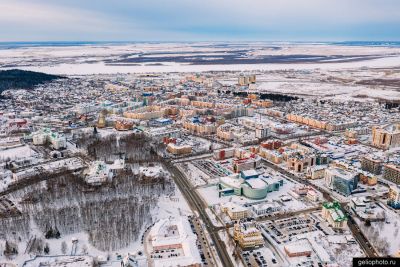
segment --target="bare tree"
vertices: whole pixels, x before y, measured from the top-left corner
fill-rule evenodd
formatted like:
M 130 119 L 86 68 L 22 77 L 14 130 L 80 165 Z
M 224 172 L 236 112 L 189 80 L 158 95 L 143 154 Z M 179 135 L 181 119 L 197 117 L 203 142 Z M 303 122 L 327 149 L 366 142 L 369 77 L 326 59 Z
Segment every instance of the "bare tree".
M 66 254 L 67 252 L 68 247 L 66 242 L 64 240 L 61 244 L 61 250 L 62 254 Z

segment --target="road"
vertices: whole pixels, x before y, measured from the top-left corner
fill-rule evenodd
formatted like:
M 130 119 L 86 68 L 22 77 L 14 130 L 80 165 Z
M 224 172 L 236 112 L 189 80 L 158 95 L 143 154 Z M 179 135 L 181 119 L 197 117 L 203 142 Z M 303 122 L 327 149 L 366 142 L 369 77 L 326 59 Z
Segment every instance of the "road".
M 375 250 L 371 245 L 368 240 L 358 227 L 350 213 L 347 212 L 346 214 L 348 218 L 348 224 L 349 228 L 353 235 L 364 251 L 367 257 L 375 257 L 379 256 Z M 274 170 L 279 172 L 284 175 L 298 182 L 306 185 L 315 187 L 322 192 L 325 199 L 329 201 L 335 201 L 335 200 L 328 191 L 315 185 L 310 183 L 308 180 L 299 178 L 291 173 L 272 163 L 263 159 L 264 164 Z M 346 204 L 339 202 L 342 210 L 346 212 Z
M 215 247 L 223 266 L 226 267 L 234 266 L 228 253 L 224 242 L 223 242 L 217 232 L 222 228 L 220 227 L 215 227 L 212 223 L 205 211 L 206 206 L 196 191 L 191 188 L 191 186 L 184 176 L 174 165 L 169 162 L 164 162 L 164 164 L 167 169 L 172 175 L 175 182 L 187 201 L 189 205 L 193 210 L 197 211 L 203 221 Z

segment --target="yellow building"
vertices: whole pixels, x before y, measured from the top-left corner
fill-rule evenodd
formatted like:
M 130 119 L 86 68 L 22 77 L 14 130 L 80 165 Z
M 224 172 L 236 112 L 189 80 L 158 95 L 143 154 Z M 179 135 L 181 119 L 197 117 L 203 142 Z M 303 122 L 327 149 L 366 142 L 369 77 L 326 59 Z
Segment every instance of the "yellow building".
M 211 102 L 199 101 L 191 101 L 191 105 L 195 107 L 208 108 L 214 108 L 215 104 Z
M 136 111 L 124 112 L 123 115 L 124 117 L 132 119 L 147 120 L 159 118 L 163 117 L 168 111 L 168 110 L 160 106 L 147 106 L 134 110 Z
M 169 143 L 167 146 L 167 151 L 172 154 L 176 155 L 189 154 L 192 152 L 192 147 L 189 145 L 177 145 L 173 143 Z
M 264 239 L 257 223 L 253 222 L 248 222 L 244 223 L 236 223 L 234 227 L 234 240 L 238 242 L 239 246 L 243 249 L 251 249 L 259 247 L 262 247 L 264 244 Z
M 227 202 L 221 206 L 222 211 L 225 213 L 229 216 L 231 220 L 238 220 L 249 217 L 248 216 L 248 212 L 249 213 L 248 209 L 237 204 L 232 202 Z
M 383 149 L 387 149 L 396 147 L 400 146 L 400 123 L 396 123 L 398 124 L 393 124 L 382 127 L 380 126 L 376 126 L 372 128 L 372 145 L 379 148 Z
M 203 135 L 210 135 L 216 133 L 216 131 L 217 127 L 215 123 L 205 123 L 207 124 L 201 123 L 196 123 L 186 120 L 183 124 L 183 128 L 193 133 Z

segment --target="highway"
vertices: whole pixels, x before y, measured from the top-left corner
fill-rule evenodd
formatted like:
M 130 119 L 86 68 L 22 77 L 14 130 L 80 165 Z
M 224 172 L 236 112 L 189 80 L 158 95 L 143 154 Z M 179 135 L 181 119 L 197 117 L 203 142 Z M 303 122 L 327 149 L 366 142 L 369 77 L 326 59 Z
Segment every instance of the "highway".
M 367 257 L 378 257 L 379 255 L 371 245 L 368 240 L 358 227 L 350 213 L 346 212 L 348 219 L 348 224 L 349 228 L 353 235 L 364 251 Z M 263 163 L 267 166 L 274 170 L 279 172 L 284 175 L 300 183 L 317 188 L 319 190 L 323 193 L 324 198 L 329 201 L 336 201 L 329 192 L 315 185 L 311 184 L 308 180 L 299 178 L 291 173 L 270 162 L 263 159 Z M 345 204 L 339 202 L 343 211 L 347 211 Z
M 222 228 L 220 227 L 215 227 L 212 223 L 205 211 L 206 206 L 198 194 L 191 186 L 182 173 L 172 164 L 170 162 L 164 161 L 164 165 L 171 174 L 175 182 L 187 201 L 189 205 L 193 210 L 197 211 L 203 221 L 215 247 L 219 257 L 224 267 L 229 267 L 234 266 L 228 253 L 224 242 L 223 242 L 217 232 Z

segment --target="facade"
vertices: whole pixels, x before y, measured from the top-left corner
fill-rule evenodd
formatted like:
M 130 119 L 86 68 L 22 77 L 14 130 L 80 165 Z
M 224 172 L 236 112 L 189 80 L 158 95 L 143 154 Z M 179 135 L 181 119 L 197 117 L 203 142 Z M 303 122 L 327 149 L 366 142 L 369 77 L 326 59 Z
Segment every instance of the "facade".
M 234 227 L 234 239 L 239 245 L 242 249 L 252 249 L 256 248 L 261 247 L 264 245 L 264 239 L 261 232 L 260 228 L 258 224 L 254 222 L 246 222 L 244 223 L 236 223 Z
M 33 144 L 36 145 L 44 145 L 48 142 L 51 144 L 54 149 L 61 149 L 66 148 L 66 144 L 67 142 L 66 137 L 62 134 L 55 132 L 54 132 L 49 129 L 46 128 L 34 133 L 32 136 Z
M 233 125 L 229 124 L 222 124 L 224 125 L 220 125 L 217 129 L 217 137 L 223 140 L 227 141 L 231 141 L 233 140 L 233 136 L 232 129 Z
M 345 196 L 349 196 L 352 192 L 354 190 L 357 188 L 358 181 L 358 177 L 357 175 L 353 173 L 337 167 L 330 167 L 325 170 L 325 182 L 328 188 L 329 188 Z
M 347 223 L 347 219 L 343 213 L 341 209 L 340 204 L 337 202 L 327 202 L 322 204 L 322 216 L 329 224 L 332 228 L 339 229 L 343 229 L 346 227 Z
M 192 151 L 192 146 L 188 145 L 178 145 L 172 142 L 169 142 L 167 146 L 167 151 L 172 154 L 177 155 L 190 154 Z
M 258 157 L 248 157 L 250 158 L 246 158 L 234 160 L 233 165 L 233 170 L 237 173 L 238 173 L 245 170 L 255 169 L 259 167 L 260 162 L 260 158 Z
M 287 120 L 295 122 L 309 126 L 314 128 L 321 129 L 329 131 L 334 131 L 345 130 L 345 129 L 353 127 L 357 125 L 357 121 L 331 121 L 329 122 L 315 118 L 311 118 L 300 114 L 295 114 L 291 113 L 286 115 Z
M 254 84 L 256 81 L 256 75 L 252 74 L 254 75 L 242 75 L 238 77 L 238 85 L 243 86 L 249 85 L 250 84 Z
M 309 189 L 307 192 L 306 197 L 311 201 L 316 202 L 320 200 L 321 198 L 321 193 L 320 193 L 317 191 L 313 189 Z
M 244 207 L 232 202 L 228 202 L 221 205 L 221 207 L 222 211 L 226 213 L 229 216 L 231 220 L 238 220 L 243 219 L 248 217 L 249 213 L 249 212 L 248 208 Z
M 139 108 L 133 111 L 128 111 L 123 113 L 124 117 L 132 119 L 145 120 L 157 119 L 162 117 L 167 113 L 166 109 L 160 106 L 144 106 L 146 107 Z
M 382 127 L 377 126 L 373 127 L 372 132 L 372 145 L 373 145 L 379 148 L 386 149 L 394 148 L 400 146 L 400 123 L 396 123 L 398 124 L 393 124 Z
M 262 147 L 260 147 L 259 151 L 259 155 L 264 158 L 276 164 L 279 164 L 283 162 L 283 158 L 281 154 L 278 151 L 274 150 L 270 150 Z
M 255 215 L 256 214 L 258 216 L 262 216 L 276 212 L 277 212 L 281 210 L 281 206 L 278 203 L 274 202 L 269 202 L 265 203 L 252 205 L 251 209 Z
M 255 131 L 255 134 L 256 138 L 262 139 L 267 137 L 268 135 L 268 130 L 267 128 L 257 127 Z
M 395 185 L 391 186 L 390 187 L 388 195 L 388 205 L 396 209 L 400 209 L 400 185 L 394 186 Z
M 253 103 L 253 104 L 259 107 L 266 108 L 271 107 L 273 105 L 273 101 L 267 100 L 256 100 L 251 102 Z
M 384 165 L 383 178 L 398 185 L 400 185 L 400 166 L 398 165 L 390 164 L 386 164 Z
M 183 122 L 183 128 L 187 130 L 192 133 L 196 134 L 205 135 L 210 135 L 216 133 L 217 127 L 216 123 L 205 123 L 195 122 L 188 120 L 187 120 Z
M 234 157 L 235 152 L 235 148 L 228 148 L 226 149 L 214 150 L 213 157 L 216 160 L 223 160 Z
M 361 161 L 361 167 L 363 171 L 366 171 L 377 175 L 381 174 L 382 170 L 382 160 L 378 159 L 379 158 L 367 157 L 363 157 Z
M 280 149 L 279 148 L 283 145 L 282 141 L 278 140 L 267 140 L 269 141 L 262 142 L 260 145 L 260 147 L 270 150 Z
M 129 121 L 123 120 L 118 120 L 116 121 L 114 126 L 116 130 L 121 131 L 125 131 L 129 130 L 133 128 L 133 123 Z
M 326 170 L 328 166 L 326 165 L 316 165 L 307 168 L 307 178 L 312 179 L 320 179 L 324 178 L 325 174 L 325 170 Z
M 296 153 L 290 156 L 289 156 L 286 163 L 288 168 L 297 172 L 301 172 L 305 171 L 308 167 L 313 166 L 316 164 L 316 160 L 315 155 L 310 153 L 304 154 Z

